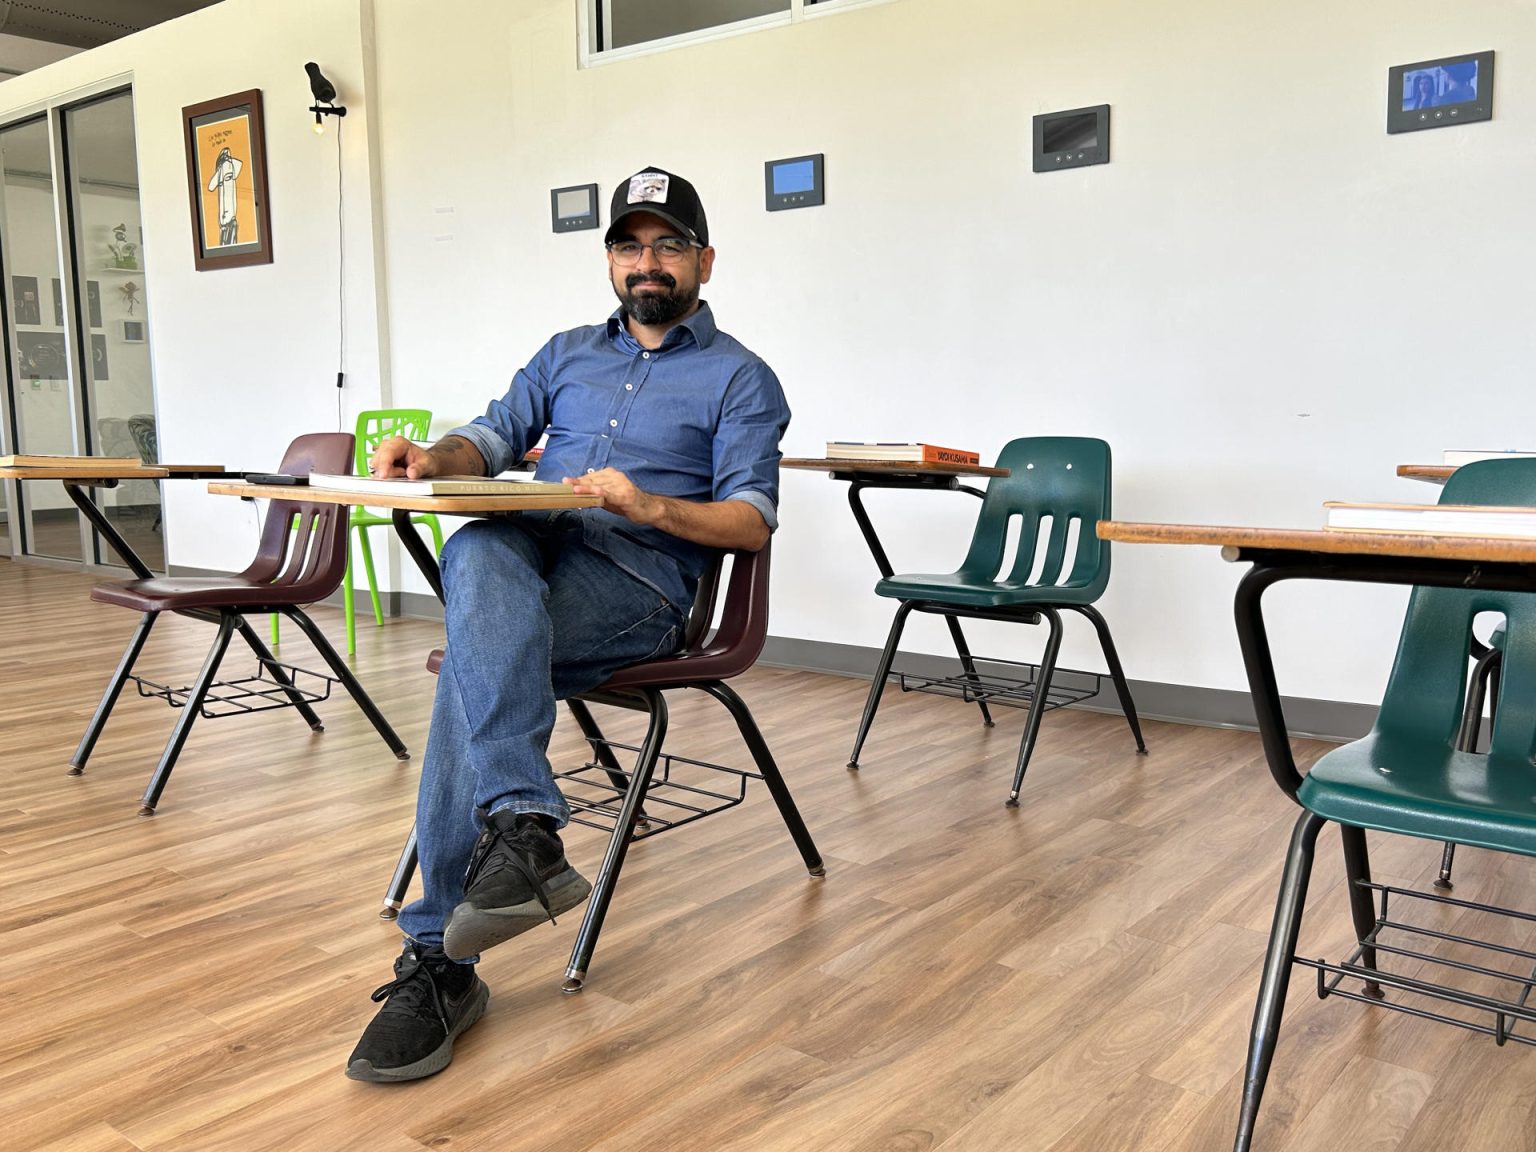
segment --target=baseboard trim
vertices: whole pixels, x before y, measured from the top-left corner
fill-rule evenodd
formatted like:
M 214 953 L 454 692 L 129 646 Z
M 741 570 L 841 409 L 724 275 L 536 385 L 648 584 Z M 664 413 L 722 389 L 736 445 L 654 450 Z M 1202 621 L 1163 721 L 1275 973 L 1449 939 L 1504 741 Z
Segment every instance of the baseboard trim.
M 1247 692 L 1129 679 L 1129 685 L 1140 718 L 1252 731 L 1258 730 L 1251 699 Z M 876 648 L 811 640 L 769 636 L 759 664 L 870 680 L 880 652 Z M 1343 742 L 1361 737 L 1370 730 L 1377 712 L 1376 706 L 1300 697 L 1281 697 L 1291 735 Z M 899 652 L 893 666 L 922 677 L 953 676 L 960 670 L 955 657 Z M 1099 694 L 1073 707 L 1116 714 L 1121 711 L 1112 683 L 1106 675 Z M 978 658 L 975 664 L 982 675 L 1003 676 L 1017 675 L 1017 670 Z

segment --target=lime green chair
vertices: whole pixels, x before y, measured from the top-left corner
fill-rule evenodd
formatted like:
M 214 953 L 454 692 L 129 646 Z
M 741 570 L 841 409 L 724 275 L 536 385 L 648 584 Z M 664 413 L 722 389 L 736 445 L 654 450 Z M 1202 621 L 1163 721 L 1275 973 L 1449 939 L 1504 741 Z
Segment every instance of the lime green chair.
M 1291 838 L 1254 1017 L 1236 1149 L 1251 1147 L 1258 1108 L 1275 1049 L 1291 968 L 1296 963 L 1319 969 L 1319 994 L 1381 1001 L 1384 986 L 1410 994 L 1440 988 L 1425 971 L 1398 978 L 1377 968 L 1377 952 L 1413 957 L 1418 953 L 1377 939 L 1383 928 L 1403 929 L 1411 894 L 1384 889 L 1380 914 L 1374 912 L 1365 831 L 1373 830 L 1536 857 L 1536 594 L 1475 588 L 1421 586 L 1412 592 L 1391 674 L 1375 724 L 1367 736 L 1326 752 L 1296 788 L 1294 798 L 1303 808 Z M 1317 835 L 1329 820 L 1341 825 L 1351 906 L 1360 945 L 1351 959 L 1333 964 L 1297 958 L 1296 947 Z M 1474 462 L 1455 471 L 1444 488 L 1442 504 L 1536 506 L 1536 458 Z M 1497 714 L 1487 751 L 1474 752 L 1467 738 L 1467 695 L 1481 691 L 1475 675 L 1468 686 L 1474 619 L 1481 613 L 1503 614 L 1501 675 L 1491 683 Z M 1464 993 L 1436 996 L 1436 1001 L 1498 1013 L 1500 1002 Z M 1520 1016 L 1508 1013 L 1483 1030 L 1503 1044 Z M 1452 1017 L 1406 1005 L 1403 1010 L 1450 1023 Z M 1337 986 L 1344 975 L 1363 981 L 1363 992 Z M 1456 938 L 1425 929 L 1431 940 Z M 1394 912 L 1389 921 L 1385 903 L 1390 893 Z M 1428 897 L 1445 905 L 1449 897 Z
M 357 415 L 354 468 L 357 474 L 365 475 L 373 452 L 384 440 L 394 436 L 420 441 L 428 439 L 431 416 L 429 410 L 411 409 L 364 410 Z M 360 506 L 353 508 L 349 522 L 349 542 L 354 529 L 357 534 L 357 542 L 367 580 L 375 623 L 381 627 L 384 621 L 369 538 L 369 528 L 393 525 L 392 516 L 372 513 Z M 346 627 L 347 653 L 352 656 L 356 651 L 355 595 L 353 583 L 352 551 L 349 543 L 347 567 L 342 586 Z M 432 535 L 434 554 L 441 554 L 443 538 L 439 520 L 434 514 L 425 513 L 411 516 L 411 524 L 427 527 Z M 273 645 L 278 643 L 278 617 L 273 615 L 271 625 Z
M 958 571 L 941 574 L 899 574 L 879 581 L 875 593 L 901 601 L 878 665 L 847 767 L 857 770 L 859 754 L 876 713 L 906 619 L 913 610 L 943 615 L 953 621 L 959 637 L 957 617 L 1049 625 L 1044 655 L 1030 685 L 986 680 L 977 674 L 968 649 L 960 648 L 963 676 L 944 682 L 946 687 L 983 706 L 988 698 L 1028 698 L 1029 707 L 1008 805 L 1015 807 L 1044 711 L 1091 696 L 1092 692 L 1052 694 L 1052 679 L 1062 633 L 1061 609 L 1081 614 L 1093 624 L 1121 705 L 1140 754 L 1146 750 L 1134 704 L 1105 619 L 1093 606 L 1107 587 L 1110 570 L 1109 543 L 1096 538 L 1096 522 L 1110 517 L 1111 455 L 1108 443 L 1093 438 L 1039 437 L 1015 439 L 1004 448 L 996 463 L 1010 474 L 989 481 L 968 552 Z M 1002 571 L 1011 521 L 1020 521 L 1016 556 L 1007 571 Z M 1041 525 L 1050 521 L 1041 558 Z M 1075 526 L 1075 546 L 1067 550 Z

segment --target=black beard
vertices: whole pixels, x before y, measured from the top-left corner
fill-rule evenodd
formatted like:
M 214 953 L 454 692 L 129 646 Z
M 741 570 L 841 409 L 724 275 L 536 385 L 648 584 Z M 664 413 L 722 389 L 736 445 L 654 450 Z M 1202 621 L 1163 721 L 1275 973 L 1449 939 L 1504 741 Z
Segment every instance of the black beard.
M 627 315 L 640 325 L 651 326 L 671 323 L 688 313 L 697 301 L 699 292 L 697 285 L 687 292 L 679 292 L 674 278 L 663 272 L 633 273 L 626 277 L 623 290 L 615 286 L 616 293 Z M 638 285 L 648 283 L 667 288 L 665 293 L 636 294 L 634 290 Z

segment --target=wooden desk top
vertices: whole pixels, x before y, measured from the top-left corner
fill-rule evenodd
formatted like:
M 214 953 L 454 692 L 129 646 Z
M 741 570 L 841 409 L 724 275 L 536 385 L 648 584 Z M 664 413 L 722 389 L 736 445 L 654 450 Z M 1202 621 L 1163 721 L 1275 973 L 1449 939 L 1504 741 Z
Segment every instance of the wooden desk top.
M 586 495 L 530 493 L 508 494 L 479 494 L 448 496 L 410 496 L 380 493 L 361 493 L 309 486 L 263 485 L 240 481 L 214 481 L 209 484 L 209 491 L 214 494 L 331 504 L 399 509 L 447 514 L 480 515 L 487 513 L 595 507 L 600 505 L 600 498 Z
M 1010 475 L 1009 470 L 978 465 L 959 465 L 911 462 L 821 458 L 786 458 L 781 460 L 781 467 L 790 469 L 842 473 L 855 473 L 885 475 L 923 475 L 1004 477 Z
M 194 477 L 225 473 L 222 465 L 163 464 L 130 468 L 100 469 L 29 466 L 0 466 L 0 478 L 23 479 L 49 479 L 66 480 L 88 483 L 95 481 L 140 479 L 164 479 L 187 475 Z
M 1403 464 L 1397 466 L 1396 475 L 1403 478 L 1430 482 L 1443 485 L 1457 468 L 1452 465 L 1435 465 Z
M 1522 539 L 1308 529 L 1291 529 L 1099 521 L 1096 531 L 1100 539 L 1124 543 L 1207 545 L 1222 547 L 1224 559 L 1237 560 L 1239 550 L 1279 550 L 1352 555 L 1383 555 L 1417 559 L 1477 560 L 1495 562 L 1536 563 L 1536 538 Z

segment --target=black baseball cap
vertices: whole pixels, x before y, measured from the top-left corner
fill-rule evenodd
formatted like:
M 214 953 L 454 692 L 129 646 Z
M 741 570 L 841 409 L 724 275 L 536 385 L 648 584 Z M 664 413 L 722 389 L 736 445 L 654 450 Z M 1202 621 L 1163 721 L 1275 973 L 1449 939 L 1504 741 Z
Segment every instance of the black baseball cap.
M 707 220 L 702 204 L 693 185 L 684 178 L 655 167 L 647 167 L 620 184 L 614 191 L 610 212 L 610 224 L 605 235 L 605 243 L 612 242 L 621 231 L 619 224 L 628 215 L 643 212 L 659 217 L 680 230 L 683 236 L 705 246 L 709 244 Z

